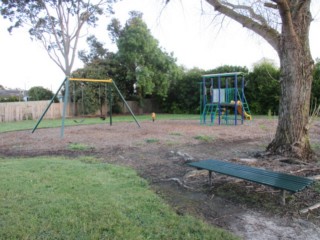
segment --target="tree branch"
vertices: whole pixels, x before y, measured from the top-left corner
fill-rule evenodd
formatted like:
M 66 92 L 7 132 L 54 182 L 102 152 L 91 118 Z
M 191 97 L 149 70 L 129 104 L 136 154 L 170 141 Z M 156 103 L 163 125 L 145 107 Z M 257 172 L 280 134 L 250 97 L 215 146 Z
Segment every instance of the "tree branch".
M 285 32 L 289 33 L 289 36 L 286 37 L 290 37 L 293 42 L 294 38 L 296 41 L 296 35 L 293 24 L 292 19 L 290 8 L 290 6 L 288 0 L 270 0 L 277 4 L 282 22 L 283 32 Z
M 266 25 L 268 24 L 265 18 L 262 16 L 258 14 L 256 14 L 254 10 L 250 7 L 245 5 L 235 5 L 227 2 L 223 3 L 227 6 L 229 6 L 234 9 L 238 9 L 247 11 L 250 14 L 251 18 L 256 20 L 260 22 L 261 24 Z
M 278 9 L 278 6 L 276 4 L 270 3 L 264 3 L 264 6 L 270 8 L 274 9 Z
M 267 24 L 263 24 L 258 22 L 243 14 L 241 14 L 226 5 L 225 6 L 225 2 L 221 3 L 221 1 L 217 0 L 205 0 L 214 7 L 215 11 L 217 11 L 225 15 L 239 23 L 243 25 L 243 27 L 250 29 L 263 38 L 279 53 L 279 47 L 280 41 L 279 43 L 280 36 L 279 32 Z M 242 9 L 244 9 L 243 6 Z

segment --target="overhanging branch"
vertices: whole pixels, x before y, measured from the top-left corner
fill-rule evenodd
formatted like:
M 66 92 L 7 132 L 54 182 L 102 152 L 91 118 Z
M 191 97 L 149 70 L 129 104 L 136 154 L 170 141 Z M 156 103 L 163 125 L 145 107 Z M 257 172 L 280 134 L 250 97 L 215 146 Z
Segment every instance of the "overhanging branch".
M 253 10 L 251 11 L 249 6 L 244 7 L 241 5 L 234 5 L 229 3 L 227 4 L 218 0 L 205 0 L 214 7 L 215 11 L 219 12 L 227 16 L 235 21 L 239 23 L 244 27 L 250 29 L 263 38 L 279 53 L 279 45 L 280 33 L 275 29 L 268 25 L 267 21 L 261 21 L 263 17 L 259 17 Z M 253 18 L 237 12 L 236 9 L 237 7 L 250 12 L 255 14 Z M 259 23 L 257 20 L 260 18 Z

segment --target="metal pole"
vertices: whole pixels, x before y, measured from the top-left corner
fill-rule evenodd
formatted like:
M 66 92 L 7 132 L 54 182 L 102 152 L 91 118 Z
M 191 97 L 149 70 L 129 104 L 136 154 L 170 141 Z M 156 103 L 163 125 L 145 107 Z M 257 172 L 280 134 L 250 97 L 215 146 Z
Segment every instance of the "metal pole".
M 218 113 L 219 117 L 218 122 L 219 126 L 221 123 L 221 78 L 222 77 L 218 76 L 218 99 L 219 97 L 218 102 Z
M 242 106 L 242 111 L 241 122 L 243 125 L 244 121 L 245 114 L 244 103 L 245 105 L 244 98 L 244 75 L 242 75 L 242 94 L 241 96 L 242 100 L 241 98 Z
M 62 119 L 61 132 L 61 138 L 65 137 L 64 136 L 64 129 L 65 121 L 66 109 L 68 104 L 69 90 L 69 78 L 66 78 L 65 85 L 65 94 L 64 98 L 63 113 Z
M 50 101 L 47 107 L 37 122 L 34 128 L 33 127 L 32 133 L 34 133 L 40 123 L 45 115 L 52 104 L 54 100 L 57 96 L 62 87 L 67 79 L 68 78 L 65 78 L 61 85 L 58 89 L 57 91 Z
M 211 124 L 214 124 L 214 120 L 213 115 L 214 114 L 213 111 L 214 110 L 213 105 L 213 100 L 214 100 L 213 96 L 214 92 L 213 83 L 213 78 L 210 79 L 211 84 L 210 89 L 210 108 L 211 120 Z
M 226 86 L 225 93 L 225 101 L 227 104 L 230 103 L 229 94 L 230 92 L 228 83 L 228 79 L 226 76 L 225 81 L 226 81 L 225 88 Z M 229 110 L 227 106 L 225 108 L 225 113 L 226 125 L 228 125 L 229 124 L 228 111 Z
M 206 80 L 204 76 L 203 78 L 203 123 L 206 124 L 206 106 L 207 108 L 206 103 L 207 99 L 206 84 Z
M 76 94 L 76 88 L 75 90 L 76 86 L 74 81 L 73 84 L 73 107 L 72 105 L 73 111 L 73 116 L 76 116 L 76 102 L 75 100 L 76 96 L 75 98 Z M 82 98 L 83 96 L 83 91 L 82 93 Z M 77 110 L 77 114 L 78 116 L 78 112 Z M 78 108 L 77 109 L 78 111 Z
M 237 74 L 235 74 L 235 124 L 233 125 L 237 125 L 237 104 L 238 106 L 237 101 L 238 87 L 238 83 L 237 85 L 238 81 Z
M 114 81 L 112 81 L 113 84 L 115 88 L 119 94 L 121 98 L 125 104 L 127 108 L 130 112 L 136 123 L 139 127 L 141 127 L 134 115 L 134 114 L 131 109 L 130 107 L 125 100 L 123 96 L 116 85 Z
M 109 100 L 109 118 L 110 126 L 112 126 L 112 88 L 110 88 L 112 87 L 108 88 Z
M 203 122 L 203 111 L 202 100 L 203 102 L 202 93 L 203 95 L 202 89 L 203 91 L 202 86 L 202 82 L 199 83 L 200 89 L 199 88 L 200 98 L 200 124 L 204 123 Z

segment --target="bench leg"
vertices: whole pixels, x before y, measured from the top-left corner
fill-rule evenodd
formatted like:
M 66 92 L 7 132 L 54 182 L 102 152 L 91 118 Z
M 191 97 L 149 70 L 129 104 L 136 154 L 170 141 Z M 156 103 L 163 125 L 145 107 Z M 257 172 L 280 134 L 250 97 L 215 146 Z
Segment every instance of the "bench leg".
M 212 183 L 212 171 L 209 170 L 209 184 L 211 187 Z
M 283 207 L 286 203 L 286 191 L 285 190 L 281 190 L 281 205 L 283 205 Z

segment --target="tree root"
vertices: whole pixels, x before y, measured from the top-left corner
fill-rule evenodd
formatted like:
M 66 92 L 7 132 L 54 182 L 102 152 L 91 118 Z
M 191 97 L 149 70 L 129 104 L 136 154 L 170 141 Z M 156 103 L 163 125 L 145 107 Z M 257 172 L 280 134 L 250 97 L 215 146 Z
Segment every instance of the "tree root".
M 320 207 L 320 203 L 317 203 L 309 207 L 303 209 L 299 211 L 302 215 L 303 214 L 308 213 L 308 212 L 318 208 Z
M 172 181 L 176 182 L 181 186 L 187 189 L 192 190 L 196 190 L 194 188 L 190 187 L 185 184 L 178 178 L 170 178 L 168 179 L 163 179 L 163 181 Z

